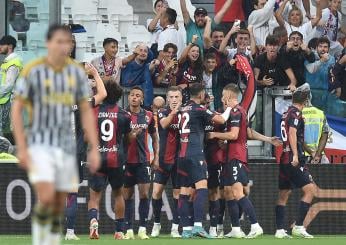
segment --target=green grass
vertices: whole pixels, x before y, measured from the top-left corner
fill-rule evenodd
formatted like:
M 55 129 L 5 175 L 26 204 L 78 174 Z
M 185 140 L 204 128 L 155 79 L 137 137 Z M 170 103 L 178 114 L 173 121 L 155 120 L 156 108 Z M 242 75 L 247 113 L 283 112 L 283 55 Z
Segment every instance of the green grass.
M 239 245 L 320 245 L 346 245 L 346 235 L 342 236 L 316 236 L 315 239 L 301 239 L 295 238 L 286 240 L 282 240 L 276 239 L 272 236 L 268 235 L 263 236 L 256 239 L 215 239 L 211 240 L 203 239 L 190 239 L 186 240 L 178 239 L 173 239 L 169 237 L 165 236 L 159 238 L 141 241 L 142 240 L 131 240 L 115 241 L 111 235 L 102 235 L 100 240 L 89 240 L 87 236 L 82 235 L 80 241 L 63 241 L 63 245 L 103 245 L 108 244 L 145 245 L 211 245 L 209 244 L 218 245 L 230 245 L 234 244 Z M 30 245 L 31 243 L 30 236 L 26 236 L 20 235 L 16 236 L 2 235 L 0 237 L 0 245 Z

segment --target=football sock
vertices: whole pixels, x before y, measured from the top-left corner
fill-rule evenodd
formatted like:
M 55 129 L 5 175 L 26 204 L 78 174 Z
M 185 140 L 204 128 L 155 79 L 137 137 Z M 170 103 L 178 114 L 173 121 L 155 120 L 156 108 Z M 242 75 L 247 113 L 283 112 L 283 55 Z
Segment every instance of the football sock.
M 225 199 L 219 199 L 219 207 L 220 205 L 218 219 L 218 224 L 223 224 L 224 220 L 225 208 L 226 204 L 225 206 Z
M 94 208 L 88 210 L 89 222 L 93 219 L 99 220 L 98 219 L 98 210 Z
M 139 219 L 140 217 L 139 226 L 142 227 L 146 227 L 148 217 L 149 209 L 149 199 L 147 198 L 141 198 L 139 202 Z
M 65 210 L 66 216 L 66 223 L 67 229 L 71 229 L 72 231 L 75 227 L 75 224 L 77 212 L 77 193 L 69 193 L 67 197 L 66 208 L 66 212 Z
M 189 219 L 189 197 L 188 195 L 184 195 L 180 194 L 179 197 L 178 207 L 179 207 L 180 222 L 182 227 L 188 227 L 190 226 Z
M 154 218 L 154 222 L 156 223 L 160 223 L 161 212 L 162 206 L 162 199 L 152 199 L 152 203 Z M 174 210 L 174 207 L 173 208 Z M 174 214 L 174 211 L 173 212 Z
M 32 241 L 34 245 L 45 244 L 49 244 L 50 235 L 50 231 L 52 223 L 52 214 L 51 209 L 44 207 L 40 204 L 36 204 L 33 211 L 32 220 Z
M 296 222 L 296 225 L 299 226 L 303 226 L 303 223 L 307 213 L 310 207 L 310 204 L 302 201 L 300 201 L 299 207 L 299 211 L 298 218 Z
M 173 224 L 179 224 L 179 220 L 178 207 L 178 199 L 173 198 L 173 211 L 172 209 L 173 217 L 173 221 L 172 219 Z
M 255 224 L 258 223 L 257 220 L 254 207 L 253 206 L 250 200 L 246 196 L 238 200 L 238 202 L 244 211 L 245 213 L 249 218 L 251 224 Z
M 229 213 L 232 226 L 233 227 L 240 227 L 239 214 L 239 209 L 238 202 L 235 200 L 230 200 L 226 202 L 228 203 L 227 204 Z
M 279 230 L 284 229 L 284 225 L 285 211 L 285 206 L 281 205 L 277 205 L 275 208 L 276 220 L 276 224 L 277 230 Z
M 123 218 L 121 219 L 116 219 L 115 222 L 115 231 L 118 232 L 122 232 L 126 231 L 124 229 L 124 220 Z
M 210 226 L 212 227 L 216 227 L 218 222 L 218 217 L 220 205 L 219 204 L 219 200 L 215 201 L 209 201 L 209 210 L 210 222 Z
M 202 222 L 204 218 L 205 214 L 204 210 L 204 206 L 208 198 L 208 189 L 206 188 L 202 188 L 204 189 L 196 189 L 196 194 L 195 198 L 193 202 L 194 212 L 193 214 L 194 218 L 194 222 Z
M 125 221 L 126 229 L 132 229 L 132 215 L 134 210 L 133 203 L 133 199 L 128 199 L 130 200 L 125 200 Z

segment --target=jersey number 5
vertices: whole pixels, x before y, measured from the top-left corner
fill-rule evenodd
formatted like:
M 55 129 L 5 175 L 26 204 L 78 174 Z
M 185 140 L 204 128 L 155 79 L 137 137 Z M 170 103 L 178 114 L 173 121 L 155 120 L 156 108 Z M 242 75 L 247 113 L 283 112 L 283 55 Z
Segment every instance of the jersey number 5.
M 106 142 L 110 141 L 113 137 L 114 131 L 114 125 L 112 121 L 108 119 L 105 119 L 101 124 L 101 135 L 102 133 L 101 139 Z
M 178 122 L 180 129 L 179 130 L 180 134 L 185 134 L 190 133 L 190 129 L 188 128 L 186 128 L 188 123 L 189 123 L 190 117 L 190 115 L 186 112 L 182 114 L 178 114 Z M 180 128 L 180 123 L 182 122 L 182 126 Z

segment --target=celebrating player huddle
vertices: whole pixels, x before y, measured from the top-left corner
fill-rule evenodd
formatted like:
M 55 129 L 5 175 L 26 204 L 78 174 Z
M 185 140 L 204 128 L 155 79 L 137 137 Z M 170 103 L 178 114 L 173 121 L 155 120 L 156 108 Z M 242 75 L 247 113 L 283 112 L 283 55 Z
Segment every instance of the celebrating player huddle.
M 100 239 L 98 228 L 103 224 L 99 219 L 99 206 L 103 189 L 110 183 L 114 197 L 115 226 L 114 239 L 135 239 L 132 222 L 134 207 L 134 186 L 138 184 L 140 201 L 138 209 L 140 218 L 138 235 L 139 239 L 149 239 L 146 229 L 149 211 L 149 193 L 152 175 L 153 181 L 152 203 L 155 222 L 150 237 L 159 237 L 161 228 L 160 221 L 163 191 L 170 177 L 173 185 L 173 220 L 170 235 L 175 238 L 189 238 L 193 237 L 214 238 L 224 236 L 223 222 L 226 205 L 233 228 L 225 237 L 242 238 L 256 238 L 264 233 L 257 220 L 254 206 L 248 197 L 248 157 L 247 139 L 254 139 L 277 145 L 281 143 L 276 137 L 266 137 L 250 128 L 246 109 L 238 99 L 240 91 L 237 85 L 228 83 L 223 90 L 222 99 L 224 110 L 222 114 L 208 110 L 208 95 L 201 83 L 189 85 L 190 100 L 186 104 L 182 104 L 183 96 L 181 88 L 176 86 L 168 88 L 166 96 L 167 104 L 153 112 L 143 109 L 144 93 L 140 87 L 131 88 L 128 98 L 128 108 L 122 110 L 117 103 L 122 95 L 122 90 L 118 84 L 112 80 L 105 82 L 104 87 L 107 94 L 102 103 L 93 99 L 93 115 L 87 100 L 89 93 L 85 82 L 86 76 L 76 64 L 67 57 L 67 48 L 71 38 L 68 29 L 57 26 L 50 30 L 48 38 L 48 57 L 30 65 L 25 69 L 17 87 L 15 102 L 13 106 L 13 120 L 16 124 L 14 131 L 18 147 L 18 156 L 22 167 L 27 169 L 38 198 L 33 217 L 33 244 L 58 244 L 64 203 L 66 193 L 75 191 L 77 182 L 76 156 L 72 141 L 69 119 L 74 104 L 79 104 L 84 125 L 85 137 L 89 142 L 90 198 L 88 205 L 88 212 L 90 223 L 90 239 Z M 278 230 L 275 236 L 281 238 L 288 236 L 283 228 L 284 210 L 291 188 L 296 187 L 302 188 L 304 192 L 298 219 L 293 233 L 298 236 L 311 237 L 305 230 L 302 224 L 313 197 L 314 186 L 308 173 L 303 164 L 303 131 L 304 123 L 300 112 L 306 99 L 303 93 L 297 92 L 293 97 L 293 105 L 282 119 L 284 150 L 280 167 L 280 198 L 276 209 Z M 27 148 L 21 115 L 25 103 L 29 105 L 29 112 L 33 115 L 28 136 L 29 152 Z M 251 230 L 246 236 L 240 226 L 241 211 L 247 215 L 251 223 Z M 204 206 L 209 197 L 210 231 L 206 232 L 202 225 L 205 214 Z M 151 142 L 154 155 L 153 160 L 150 159 L 149 142 Z M 60 50 L 63 44 L 66 52 L 54 53 L 54 50 Z M 182 228 L 181 235 L 178 227 Z

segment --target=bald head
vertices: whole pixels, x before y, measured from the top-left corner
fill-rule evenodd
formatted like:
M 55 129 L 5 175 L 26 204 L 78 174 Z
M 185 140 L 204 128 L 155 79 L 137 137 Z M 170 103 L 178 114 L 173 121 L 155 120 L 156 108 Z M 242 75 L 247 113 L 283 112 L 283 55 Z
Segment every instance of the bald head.
M 158 112 L 157 111 L 165 106 L 165 99 L 163 97 L 159 96 L 155 97 L 153 101 L 153 105 L 152 108 L 154 113 Z

